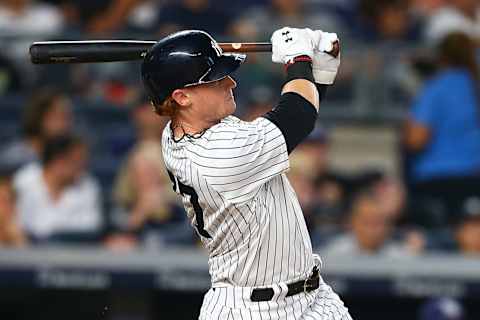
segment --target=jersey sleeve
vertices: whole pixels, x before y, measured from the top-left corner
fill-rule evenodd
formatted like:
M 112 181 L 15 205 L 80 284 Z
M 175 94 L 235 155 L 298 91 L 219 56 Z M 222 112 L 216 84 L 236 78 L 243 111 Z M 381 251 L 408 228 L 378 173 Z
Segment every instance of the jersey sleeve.
M 189 150 L 192 162 L 196 165 L 209 186 L 219 193 L 226 201 L 236 204 L 240 204 L 253 199 L 261 187 L 273 178 L 289 170 L 289 162 L 286 141 L 280 129 L 267 118 L 259 118 L 251 122 L 238 121 L 233 123 L 218 125 L 209 129 L 207 134 Z

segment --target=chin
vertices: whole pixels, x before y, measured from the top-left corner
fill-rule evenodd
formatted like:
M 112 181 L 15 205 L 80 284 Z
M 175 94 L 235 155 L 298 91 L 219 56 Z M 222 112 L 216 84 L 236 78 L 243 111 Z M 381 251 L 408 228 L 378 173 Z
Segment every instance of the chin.
M 233 98 L 230 103 L 232 111 L 232 114 L 236 109 L 236 102 Z
M 237 103 L 233 102 L 231 108 L 231 110 L 230 115 L 234 113 L 236 110 L 236 104 Z
M 226 117 L 233 114 L 235 112 L 236 108 L 236 104 L 233 100 L 232 102 L 225 106 L 225 112 L 224 117 Z

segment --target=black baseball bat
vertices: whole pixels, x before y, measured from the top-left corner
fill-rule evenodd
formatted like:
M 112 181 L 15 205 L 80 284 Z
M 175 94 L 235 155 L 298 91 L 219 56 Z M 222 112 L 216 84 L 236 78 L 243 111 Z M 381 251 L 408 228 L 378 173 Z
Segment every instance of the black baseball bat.
M 32 63 L 37 64 L 76 63 L 107 62 L 141 60 L 149 49 L 157 42 L 155 41 L 125 40 L 90 40 L 86 41 L 56 41 L 36 42 L 31 45 L 29 50 Z M 271 43 L 219 43 L 220 47 L 226 52 L 271 52 L 272 48 Z

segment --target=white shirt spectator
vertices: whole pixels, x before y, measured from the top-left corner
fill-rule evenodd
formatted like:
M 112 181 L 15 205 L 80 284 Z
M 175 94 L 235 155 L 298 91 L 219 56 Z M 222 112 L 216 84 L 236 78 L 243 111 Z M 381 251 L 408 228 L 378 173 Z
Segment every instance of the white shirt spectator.
M 327 243 L 325 247 L 321 250 L 323 254 L 335 256 L 344 256 L 367 255 L 376 255 L 384 257 L 396 258 L 403 257 L 407 256 L 411 254 L 406 247 L 401 244 L 391 241 L 387 241 L 379 248 L 374 252 L 370 252 L 362 249 L 354 236 L 350 234 L 344 234 L 332 239 L 330 243 Z
M 460 11 L 452 7 L 443 7 L 445 8 L 438 9 L 430 18 L 427 23 L 425 31 L 425 36 L 428 41 L 432 43 L 437 43 L 448 34 L 452 32 L 463 32 L 476 39 L 480 39 L 480 8 L 476 10 L 476 15 L 474 19 L 466 16 Z
M 17 172 L 14 177 L 14 186 L 17 193 L 17 207 L 20 223 L 24 231 L 37 238 L 46 238 L 56 233 L 94 232 L 99 231 L 102 224 L 100 188 L 95 180 L 89 176 L 85 176 L 81 178 L 73 185 L 66 188 L 59 198 L 55 201 L 51 198 L 43 177 L 43 171 L 39 164 L 33 163 L 24 167 Z
M 59 10 L 52 6 L 45 4 L 38 4 L 34 3 L 30 5 L 27 5 L 21 13 L 15 12 L 3 5 L 0 5 L 0 34 L 12 36 L 13 35 L 30 36 L 37 35 L 51 35 L 60 32 L 64 24 L 64 20 Z

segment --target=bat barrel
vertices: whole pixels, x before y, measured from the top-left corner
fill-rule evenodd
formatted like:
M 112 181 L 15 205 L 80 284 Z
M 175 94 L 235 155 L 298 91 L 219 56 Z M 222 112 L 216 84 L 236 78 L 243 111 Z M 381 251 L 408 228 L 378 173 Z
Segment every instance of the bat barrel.
M 30 48 L 31 61 L 36 64 L 45 63 L 55 63 L 104 62 L 125 61 L 138 60 L 142 59 L 144 54 L 156 41 L 133 41 L 123 40 L 121 41 L 79 41 L 39 42 L 34 43 Z

